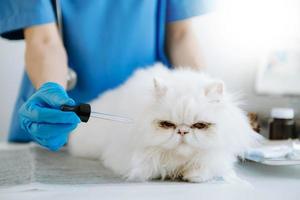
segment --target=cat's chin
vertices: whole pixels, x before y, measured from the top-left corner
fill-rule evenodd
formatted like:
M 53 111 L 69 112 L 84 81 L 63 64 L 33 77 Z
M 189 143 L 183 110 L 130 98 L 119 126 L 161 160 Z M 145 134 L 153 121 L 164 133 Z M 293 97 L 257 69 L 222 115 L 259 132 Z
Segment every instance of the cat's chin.
M 179 145 L 178 143 L 178 147 L 177 145 L 174 150 L 175 150 L 176 154 L 178 154 L 178 155 L 186 157 L 192 155 L 194 153 L 194 149 L 192 147 L 185 143 L 180 143 Z

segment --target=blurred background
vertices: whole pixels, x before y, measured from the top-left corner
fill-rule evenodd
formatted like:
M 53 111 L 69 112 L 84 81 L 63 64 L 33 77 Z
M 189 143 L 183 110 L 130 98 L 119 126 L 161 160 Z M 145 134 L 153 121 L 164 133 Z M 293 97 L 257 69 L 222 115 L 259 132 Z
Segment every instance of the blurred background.
M 249 111 L 258 113 L 260 117 L 264 118 L 268 117 L 271 107 L 290 107 L 294 109 L 298 118 L 300 103 L 300 66 L 300 0 L 219 0 L 215 12 L 196 18 L 195 22 L 205 60 L 208 67 L 207 71 L 214 76 L 224 80 L 229 90 L 238 91 L 242 93 L 245 104 L 243 108 Z M 0 97 L 1 101 L 0 108 L 0 140 L 5 139 L 9 126 L 9 122 L 24 68 L 24 41 L 7 41 L 0 38 Z

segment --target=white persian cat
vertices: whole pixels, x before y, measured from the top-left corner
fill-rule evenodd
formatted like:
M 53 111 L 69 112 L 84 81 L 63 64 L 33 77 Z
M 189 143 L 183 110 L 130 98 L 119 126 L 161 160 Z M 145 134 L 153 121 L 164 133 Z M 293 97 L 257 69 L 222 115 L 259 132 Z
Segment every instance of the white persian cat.
M 70 136 L 69 145 L 70 151 L 73 155 L 83 157 L 102 160 L 105 166 L 111 169 L 118 174 L 130 180 L 144 181 L 157 178 L 181 179 L 193 182 L 200 182 L 207 181 L 216 177 L 225 177 L 234 175 L 233 164 L 236 160 L 238 155 L 242 155 L 244 151 L 253 141 L 253 132 L 245 114 L 237 105 L 225 89 L 222 81 L 213 79 L 204 74 L 185 68 L 173 70 L 168 69 L 161 64 L 157 64 L 152 67 L 138 70 L 128 81 L 121 86 L 105 93 L 91 104 L 93 110 L 107 113 L 123 115 L 133 119 L 133 123 L 127 124 L 109 121 L 91 119 L 86 125 L 82 125 Z

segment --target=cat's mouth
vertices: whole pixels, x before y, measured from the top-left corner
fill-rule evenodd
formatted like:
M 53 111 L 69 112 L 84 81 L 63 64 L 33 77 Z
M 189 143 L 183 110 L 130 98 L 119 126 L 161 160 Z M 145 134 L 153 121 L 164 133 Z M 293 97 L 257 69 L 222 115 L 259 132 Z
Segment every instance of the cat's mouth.
M 178 145 L 187 145 L 187 143 L 183 137 L 181 137 L 179 143 L 178 141 Z
M 187 156 L 191 155 L 193 151 L 191 147 L 185 142 L 183 141 L 184 142 L 179 142 L 176 148 L 175 147 L 175 152 L 180 155 L 183 156 Z
M 187 140 L 187 139 L 182 137 L 182 139 L 181 137 L 176 146 L 179 147 L 192 148 L 193 147 Z

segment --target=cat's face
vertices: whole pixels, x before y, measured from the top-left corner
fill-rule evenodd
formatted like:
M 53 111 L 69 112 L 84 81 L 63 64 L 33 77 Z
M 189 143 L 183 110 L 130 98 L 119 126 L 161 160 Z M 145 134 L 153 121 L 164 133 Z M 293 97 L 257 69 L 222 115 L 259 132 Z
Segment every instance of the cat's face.
M 218 132 L 219 121 L 222 115 L 222 110 L 225 109 L 221 102 L 224 94 L 224 86 L 222 82 L 213 82 L 199 81 L 199 85 L 193 85 L 193 82 L 183 79 L 183 82 L 179 83 L 165 83 L 161 80 L 154 80 L 155 96 L 155 102 L 151 109 L 152 111 L 148 117 L 150 122 L 151 136 L 148 143 L 151 145 L 155 145 L 165 149 L 177 151 L 182 154 L 190 154 L 195 150 L 210 148 L 219 144 L 221 138 Z

